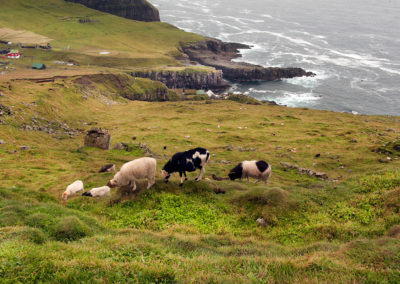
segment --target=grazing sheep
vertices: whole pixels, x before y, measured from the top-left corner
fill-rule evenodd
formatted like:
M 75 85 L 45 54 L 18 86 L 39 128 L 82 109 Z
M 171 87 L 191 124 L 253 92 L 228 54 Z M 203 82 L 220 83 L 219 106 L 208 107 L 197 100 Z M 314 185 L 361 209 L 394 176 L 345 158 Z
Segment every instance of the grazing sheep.
M 92 188 L 90 191 L 86 192 L 83 193 L 82 196 L 97 197 L 110 196 L 110 187 L 108 186 L 101 186 L 103 187 L 96 188 Z
M 184 185 L 183 184 L 183 179 L 182 175 L 184 175 L 187 181 L 186 171 L 191 172 L 195 171 L 196 169 L 200 169 L 200 173 L 195 180 L 197 181 L 201 180 L 204 174 L 204 167 L 208 161 L 210 156 L 209 151 L 203 148 L 196 148 L 194 149 L 183 152 L 179 152 L 173 155 L 171 159 L 166 163 L 162 170 L 162 175 L 167 183 L 169 178 L 171 174 L 175 172 L 179 172 L 181 180 L 180 181 L 180 186 Z
M 71 196 L 84 189 L 84 186 L 82 181 L 78 180 L 68 186 L 65 191 L 62 195 L 62 199 L 65 200 L 67 200 L 69 196 Z
M 246 178 L 249 180 L 249 176 L 250 177 L 257 179 L 257 182 L 261 180 L 265 182 L 266 185 L 267 183 L 269 178 L 270 178 L 272 171 L 271 165 L 264 161 L 258 161 L 254 160 L 252 161 L 244 161 L 240 163 L 234 168 L 230 171 L 229 176 L 231 180 Z
M 115 172 L 116 170 L 116 168 L 114 164 L 108 164 L 104 166 L 99 170 L 99 173 L 108 172 Z
M 148 182 L 147 190 L 155 183 L 156 161 L 154 158 L 144 157 L 125 163 L 117 174 L 115 174 L 114 178 L 108 182 L 107 186 L 111 188 L 124 186 L 129 185 L 134 192 L 136 189 L 136 180 L 140 179 L 147 178 Z

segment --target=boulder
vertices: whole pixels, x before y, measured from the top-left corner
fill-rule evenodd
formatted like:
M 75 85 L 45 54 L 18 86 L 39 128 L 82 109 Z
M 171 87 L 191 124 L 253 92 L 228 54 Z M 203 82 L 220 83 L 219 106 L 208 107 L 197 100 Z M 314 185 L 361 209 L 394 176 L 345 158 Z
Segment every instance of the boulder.
M 109 131 L 105 131 L 100 128 L 92 128 L 92 129 L 88 131 L 85 137 L 84 141 L 84 145 L 88 147 L 94 147 L 102 149 L 107 150 L 110 148 L 110 143 L 111 135 L 107 132 Z

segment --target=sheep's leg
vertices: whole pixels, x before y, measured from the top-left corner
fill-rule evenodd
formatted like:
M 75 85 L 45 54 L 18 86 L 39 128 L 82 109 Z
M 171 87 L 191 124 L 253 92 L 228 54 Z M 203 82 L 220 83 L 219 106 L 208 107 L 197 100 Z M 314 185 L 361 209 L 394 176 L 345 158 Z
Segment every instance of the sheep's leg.
M 183 179 L 182 172 L 179 172 L 180 178 L 180 182 L 179 186 L 183 186 Z
M 205 172 L 204 167 L 200 166 L 200 171 L 198 176 L 196 177 L 195 181 L 199 181 L 203 178 L 204 172 L 204 170 Z
M 150 177 L 152 178 L 148 178 L 148 184 L 147 189 L 151 188 L 155 183 L 155 182 L 154 178 Z
M 133 181 L 131 181 L 132 192 L 133 191 L 135 191 L 137 187 L 136 188 L 136 183 L 134 179 Z

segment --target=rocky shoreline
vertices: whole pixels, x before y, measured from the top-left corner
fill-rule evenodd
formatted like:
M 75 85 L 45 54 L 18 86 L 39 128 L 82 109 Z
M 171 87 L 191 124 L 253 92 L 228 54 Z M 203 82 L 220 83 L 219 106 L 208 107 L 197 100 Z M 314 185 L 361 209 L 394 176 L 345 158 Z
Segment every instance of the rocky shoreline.
M 250 64 L 242 62 L 233 62 L 232 59 L 241 57 L 240 49 L 250 49 L 251 47 L 247 45 L 236 43 L 228 43 L 212 38 L 208 38 L 205 40 L 200 42 L 185 44 L 181 45 L 181 51 L 186 55 L 189 60 L 194 61 L 203 65 L 213 67 L 223 72 L 223 78 L 231 81 L 238 82 L 269 81 L 273 81 L 288 78 L 308 76 L 315 76 L 313 72 L 308 72 L 301 68 L 289 68 L 269 67 L 267 68 L 257 65 Z

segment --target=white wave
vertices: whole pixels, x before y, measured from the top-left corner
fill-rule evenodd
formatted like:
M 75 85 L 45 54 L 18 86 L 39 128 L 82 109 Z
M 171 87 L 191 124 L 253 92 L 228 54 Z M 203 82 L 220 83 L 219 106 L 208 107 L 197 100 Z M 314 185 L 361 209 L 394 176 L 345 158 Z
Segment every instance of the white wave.
M 279 104 L 286 105 L 290 107 L 295 107 L 309 105 L 315 104 L 316 102 L 317 101 L 321 99 L 321 96 L 315 95 L 312 93 L 300 93 L 288 92 L 284 92 L 284 94 L 282 97 L 278 97 L 273 99 L 275 101 Z
M 309 70 L 312 72 L 316 74 L 316 76 L 312 77 L 297 77 L 285 79 L 281 80 L 292 85 L 297 85 L 301 86 L 305 88 L 313 89 L 321 85 L 322 81 L 323 81 L 331 77 L 331 75 L 330 75 L 324 71 L 320 70 Z

